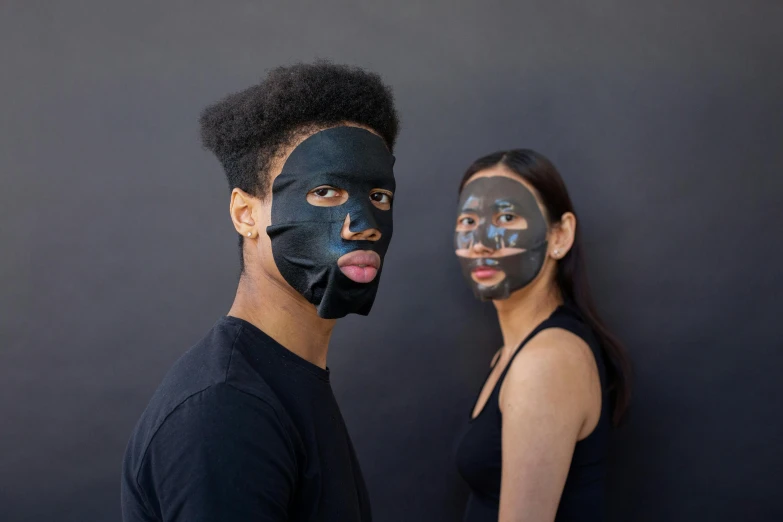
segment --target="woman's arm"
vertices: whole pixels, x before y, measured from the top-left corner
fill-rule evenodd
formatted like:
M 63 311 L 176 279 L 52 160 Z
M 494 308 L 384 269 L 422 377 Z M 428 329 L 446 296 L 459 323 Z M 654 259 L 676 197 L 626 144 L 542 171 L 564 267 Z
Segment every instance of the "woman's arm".
M 499 522 L 550 522 L 554 520 L 568 472 L 576 442 L 591 432 L 600 416 L 601 402 L 601 386 L 595 361 L 589 346 L 578 337 L 562 329 L 549 329 L 542 332 L 529 342 L 512 363 L 502 387 L 499 399 L 502 413 L 502 473 Z

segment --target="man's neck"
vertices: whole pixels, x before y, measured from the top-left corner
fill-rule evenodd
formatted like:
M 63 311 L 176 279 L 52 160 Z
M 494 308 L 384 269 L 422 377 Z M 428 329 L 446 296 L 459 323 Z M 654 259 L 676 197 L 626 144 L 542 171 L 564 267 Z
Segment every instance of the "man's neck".
M 325 369 L 327 365 L 327 355 L 329 342 L 336 320 L 320 318 L 317 314 L 315 307 L 289 287 L 285 287 L 267 276 L 254 273 L 255 277 L 245 274 L 240 279 L 235 299 L 228 315 L 250 322 L 291 352 L 316 365 Z

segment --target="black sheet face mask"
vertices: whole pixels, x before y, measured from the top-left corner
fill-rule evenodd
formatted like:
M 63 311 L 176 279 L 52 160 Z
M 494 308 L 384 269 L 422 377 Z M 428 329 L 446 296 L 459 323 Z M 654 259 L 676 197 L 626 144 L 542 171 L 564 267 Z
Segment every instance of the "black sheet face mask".
M 272 186 L 271 226 L 266 229 L 271 241 L 273 257 L 280 272 L 289 285 L 317 307 L 318 316 L 325 318 L 339 318 L 351 313 L 368 315 L 376 295 L 383 265 L 383 260 L 392 236 L 392 210 L 378 209 L 369 198 L 374 188 L 394 192 L 396 187 L 393 172 L 394 159 L 382 138 L 362 128 L 342 126 L 323 130 L 309 137 L 294 149 Z M 336 263 L 340 257 L 356 250 L 369 250 L 377 253 L 382 261 L 375 278 L 369 283 L 357 283 L 343 274 Z M 339 189 L 348 193 L 348 200 L 339 206 L 323 207 L 311 205 L 306 198 L 312 190 L 324 185 Z M 382 234 L 379 240 L 345 240 L 340 236 L 347 214 L 351 217 L 349 229 L 353 233 L 375 228 Z
M 458 213 L 469 217 L 470 224 L 458 225 L 455 234 L 455 247 L 465 277 L 480 300 L 506 299 L 515 291 L 524 287 L 534 280 L 543 266 L 547 249 L 547 224 L 534 196 L 523 184 L 512 179 L 500 176 L 476 178 L 465 186 L 460 196 Z M 493 251 L 509 248 L 525 250 L 500 257 L 475 257 L 464 257 L 464 250 L 471 250 L 478 242 Z M 487 285 L 473 281 L 472 272 L 481 268 L 494 269 L 505 273 L 505 278 L 493 285 Z M 510 228 L 503 225 L 503 214 L 512 214 L 526 220 L 526 228 Z

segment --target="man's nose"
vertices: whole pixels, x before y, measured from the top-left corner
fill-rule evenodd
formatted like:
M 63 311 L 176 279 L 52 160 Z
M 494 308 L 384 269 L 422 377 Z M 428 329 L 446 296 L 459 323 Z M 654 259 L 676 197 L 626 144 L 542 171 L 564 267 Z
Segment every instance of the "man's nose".
M 345 219 L 341 231 L 341 237 L 346 240 L 361 240 L 378 241 L 381 237 L 381 231 L 374 227 L 369 227 L 370 223 L 358 223 L 358 225 L 366 225 L 364 226 L 358 226 L 355 222 L 353 228 L 361 229 L 357 231 L 351 231 L 351 217 L 349 213 Z M 375 225 L 375 222 L 370 224 Z

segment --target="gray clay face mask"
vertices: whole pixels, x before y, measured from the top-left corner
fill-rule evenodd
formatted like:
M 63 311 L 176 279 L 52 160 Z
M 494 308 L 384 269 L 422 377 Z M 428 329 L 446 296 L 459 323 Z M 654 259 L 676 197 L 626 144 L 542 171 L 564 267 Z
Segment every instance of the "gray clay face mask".
M 462 216 L 455 232 L 455 248 L 465 277 L 480 300 L 506 299 L 513 292 L 524 287 L 534 280 L 543 266 L 547 249 L 547 224 L 534 196 L 522 183 L 506 177 L 495 176 L 478 178 L 468 183 L 461 192 L 457 215 Z M 478 242 L 489 250 L 483 257 L 477 257 L 473 249 Z
M 287 283 L 317 307 L 318 316 L 325 318 L 339 318 L 351 313 L 368 315 L 375 298 L 382 270 L 382 261 L 392 237 L 392 209 L 382 210 L 373 205 L 370 196 L 373 190 L 382 189 L 393 193 L 396 187 L 393 171 L 394 158 L 381 137 L 361 128 L 342 126 L 323 130 L 307 138 L 293 150 L 272 186 L 271 226 L 266 229 L 271 241 L 273 259 Z M 342 273 L 337 264 L 342 256 L 360 250 L 375 252 L 380 257 L 381 264 L 374 279 L 366 283 L 355 282 Z M 322 207 L 311 205 L 307 200 L 307 194 L 320 186 L 330 186 L 348 192 L 348 200 L 339 206 Z M 347 215 L 350 219 L 349 230 L 353 232 L 374 229 L 382 233 L 377 240 L 345 240 L 340 235 Z

